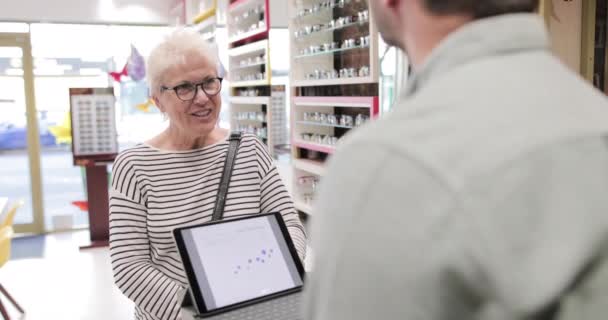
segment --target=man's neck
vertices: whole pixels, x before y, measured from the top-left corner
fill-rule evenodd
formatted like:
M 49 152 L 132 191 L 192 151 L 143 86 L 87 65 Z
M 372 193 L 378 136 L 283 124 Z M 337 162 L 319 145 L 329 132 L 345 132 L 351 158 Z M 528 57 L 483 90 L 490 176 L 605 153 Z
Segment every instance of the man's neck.
M 465 15 L 454 15 L 438 16 L 420 12 L 417 14 L 412 14 L 409 20 L 406 17 L 406 27 L 402 42 L 406 49 L 409 58 L 415 71 L 419 69 L 425 62 L 434 49 L 449 35 L 464 25 L 472 21 L 472 17 Z

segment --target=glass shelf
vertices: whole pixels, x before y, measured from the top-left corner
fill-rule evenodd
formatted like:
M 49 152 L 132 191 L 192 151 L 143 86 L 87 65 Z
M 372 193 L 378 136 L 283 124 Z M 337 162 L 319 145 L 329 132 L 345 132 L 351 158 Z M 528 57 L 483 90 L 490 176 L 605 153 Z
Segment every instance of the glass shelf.
M 300 55 L 295 56 L 295 59 L 299 59 L 304 58 L 316 56 L 325 55 L 353 50 L 360 49 L 369 48 L 369 44 L 364 46 L 356 46 L 348 48 L 344 48 L 336 49 L 328 51 L 322 51 L 310 54 L 306 54 Z
M 296 40 L 301 41 L 307 38 L 310 38 L 314 36 L 332 31 L 339 30 L 352 26 L 358 25 L 359 26 L 363 26 L 367 24 L 368 24 L 369 20 L 365 20 L 365 21 L 352 22 L 341 26 L 337 26 L 332 28 L 326 28 L 309 34 L 305 34 L 295 38 Z
M 333 10 L 335 8 L 339 8 L 341 9 L 347 7 L 350 3 L 352 1 L 345 1 L 341 7 L 339 3 L 336 3 L 340 1 L 332 1 L 332 5 L 323 7 L 322 8 L 321 3 L 316 4 L 320 7 L 317 11 L 313 12 L 311 11 L 314 6 L 314 5 L 304 9 L 310 11 L 306 13 L 306 14 L 298 16 L 297 14 L 294 18 L 295 19 L 303 19 L 314 16 L 317 16 L 322 13 Z
M 338 7 L 337 5 L 333 5 L 333 6 L 319 8 L 319 10 L 315 12 L 309 12 L 305 14 L 300 16 L 296 16 L 294 19 L 298 20 L 303 19 L 309 18 L 310 17 L 317 16 L 322 13 L 333 10 L 334 8 Z M 309 10 L 310 10 L 310 8 L 306 8 Z
M 237 20 L 236 17 L 232 18 L 232 19 L 231 23 L 236 26 L 240 26 L 247 22 L 250 24 L 251 24 L 251 19 L 255 17 L 259 24 L 260 21 L 264 21 L 264 17 L 263 15 L 261 20 L 260 18 L 260 14 L 265 14 L 263 11 L 262 13 L 255 15 L 257 14 L 252 14 L 247 17 L 248 18 L 244 18 L 241 16 L 239 16 L 238 21 L 234 21 Z

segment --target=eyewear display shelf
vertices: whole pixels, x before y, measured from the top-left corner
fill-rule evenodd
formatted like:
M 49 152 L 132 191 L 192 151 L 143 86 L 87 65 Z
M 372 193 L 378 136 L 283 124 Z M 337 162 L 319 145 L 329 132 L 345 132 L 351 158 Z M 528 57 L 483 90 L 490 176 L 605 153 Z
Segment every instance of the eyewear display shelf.
M 367 0 L 289 0 L 289 18 L 291 69 L 290 75 L 291 93 L 291 128 L 292 162 L 294 173 L 294 199 L 296 207 L 302 213 L 313 215 L 313 203 L 317 186 L 325 173 L 325 162 L 335 150 L 341 139 L 352 130 L 377 117 L 379 113 L 379 80 L 378 33 L 375 27 Z
M 269 15 L 269 0 L 238 0 L 230 2 L 227 13 L 227 27 L 229 48 L 228 52 L 229 58 L 228 77 L 230 85 L 230 117 L 231 129 L 257 135 L 267 146 L 269 151 L 274 155 L 275 146 L 286 143 L 286 133 L 281 134 L 281 127 L 287 127 L 285 111 L 285 87 L 282 95 L 279 87 L 275 88 L 271 87 L 271 74 L 269 44 L 269 30 L 270 26 Z

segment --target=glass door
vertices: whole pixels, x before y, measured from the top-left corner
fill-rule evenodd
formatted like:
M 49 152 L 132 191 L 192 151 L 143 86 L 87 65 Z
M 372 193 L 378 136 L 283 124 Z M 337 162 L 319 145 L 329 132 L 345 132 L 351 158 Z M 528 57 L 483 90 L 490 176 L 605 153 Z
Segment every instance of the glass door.
M 36 111 L 33 81 L 33 63 L 29 33 L 0 33 L 0 198 L 5 197 L 9 199 L 9 203 L 21 199 L 25 200 L 25 205 L 18 211 L 14 221 L 14 230 L 19 233 L 34 233 L 38 234 L 44 232 L 40 162 L 40 140 L 38 122 L 39 116 Z

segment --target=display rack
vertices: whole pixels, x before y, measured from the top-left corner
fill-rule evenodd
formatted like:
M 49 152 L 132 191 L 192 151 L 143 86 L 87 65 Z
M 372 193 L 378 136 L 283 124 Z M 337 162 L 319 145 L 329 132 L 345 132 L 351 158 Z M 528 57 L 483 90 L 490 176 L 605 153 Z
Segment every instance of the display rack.
M 204 39 L 211 42 L 214 42 L 217 28 L 217 0 L 186 0 L 185 4 L 187 19 L 194 29 L 201 34 Z
M 290 79 L 291 87 L 291 128 L 292 162 L 295 182 L 293 195 L 296 208 L 300 211 L 309 215 L 313 215 L 316 187 L 326 171 L 325 162 L 334 152 L 344 136 L 356 128 L 377 117 L 379 113 L 379 80 L 378 33 L 375 27 L 367 0 L 289 0 L 291 66 Z
M 239 0 L 230 2 L 227 13 L 227 25 L 229 49 L 228 54 L 229 58 L 230 108 L 231 129 L 255 134 L 268 146 L 268 150 L 274 155 L 276 145 L 287 144 L 287 117 L 285 109 L 286 101 L 286 91 L 284 86 L 271 86 L 271 74 L 269 44 L 269 31 L 270 25 L 268 0 Z
M 80 248 L 82 249 L 91 248 L 108 245 L 109 233 L 108 214 L 109 210 L 107 168 L 114 160 L 118 153 L 118 143 L 116 125 L 115 101 L 114 90 L 110 88 L 69 88 L 70 104 L 70 113 L 73 161 L 74 165 L 84 167 L 86 176 L 87 199 L 89 215 L 89 229 L 91 244 Z
M 228 42 L 232 47 L 236 47 L 246 43 L 250 43 L 259 40 L 267 39 L 270 28 L 269 11 L 269 0 L 239 0 L 235 1 L 231 1 L 227 13 L 227 20 Z

